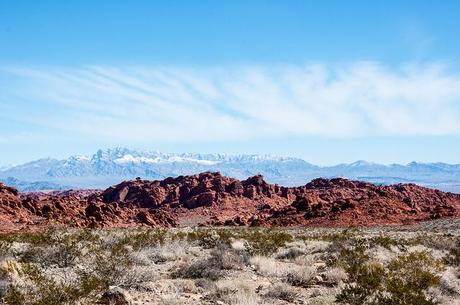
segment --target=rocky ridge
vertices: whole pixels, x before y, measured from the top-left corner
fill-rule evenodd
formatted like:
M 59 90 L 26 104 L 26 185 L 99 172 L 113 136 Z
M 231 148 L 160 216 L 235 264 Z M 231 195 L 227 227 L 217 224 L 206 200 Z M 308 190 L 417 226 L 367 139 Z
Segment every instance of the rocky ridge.
M 305 185 L 297 187 L 285 187 L 268 183 L 259 175 L 242 180 L 226 177 L 217 172 L 206 172 L 200 174 L 154 181 L 138 179 L 126 181 L 101 191 L 94 190 L 80 191 L 57 191 L 49 193 L 19 193 L 16 189 L 0 184 L 0 230 L 5 231 L 23 228 L 35 228 L 53 225 L 84 227 L 131 227 L 135 226 L 166 227 L 196 225 L 210 226 L 233 225 L 256 226 L 335 226 L 393 224 L 405 224 L 432 219 L 460 217 L 460 195 L 447 193 L 410 184 L 400 184 L 388 186 L 377 186 L 370 183 L 339 178 L 329 179 L 316 179 Z

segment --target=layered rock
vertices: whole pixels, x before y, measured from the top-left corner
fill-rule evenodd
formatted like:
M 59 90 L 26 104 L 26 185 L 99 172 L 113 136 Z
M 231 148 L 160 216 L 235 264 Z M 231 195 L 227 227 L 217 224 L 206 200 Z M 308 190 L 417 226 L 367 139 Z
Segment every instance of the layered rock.
M 460 216 L 460 195 L 430 189 L 411 184 L 384 186 L 378 186 L 368 183 L 343 179 L 316 179 L 303 186 L 289 188 L 266 183 L 262 176 L 254 176 L 242 181 L 223 176 L 219 173 L 206 172 L 198 175 L 183 176 L 154 181 L 137 179 L 120 183 L 103 191 L 72 191 L 45 193 L 20 194 L 14 189 L 0 184 L 0 218 L 3 230 L 10 228 L 41 226 L 56 224 L 71 226 L 97 226 L 114 227 L 137 226 L 163 227 L 193 225 L 213 225 L 307 226 L 314 225 L 336 226 L 411 223 L 425 220 Z

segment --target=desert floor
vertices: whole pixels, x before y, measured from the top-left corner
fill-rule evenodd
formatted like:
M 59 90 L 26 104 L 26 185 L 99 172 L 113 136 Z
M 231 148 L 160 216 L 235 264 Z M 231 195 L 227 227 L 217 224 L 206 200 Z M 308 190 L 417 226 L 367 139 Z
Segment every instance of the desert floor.
M 55 228 L 41 232 L 0 234 L 0 295 L 2 304 L 32 304 L 36 305 L 73 304 L 225 304 L 233 305 L 272 304 L 405 304 L 460 304 L 460 220 L 443 220 L 408 226 L 392 226 L 365 228 L 299 228 L 295 229 L 231 228 L 119 229 L 65 229 Z

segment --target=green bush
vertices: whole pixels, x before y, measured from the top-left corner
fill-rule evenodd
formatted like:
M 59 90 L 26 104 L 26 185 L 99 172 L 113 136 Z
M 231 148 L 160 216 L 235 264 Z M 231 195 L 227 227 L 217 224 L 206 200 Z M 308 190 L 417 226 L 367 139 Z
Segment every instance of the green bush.
M 385 297 L 383 299 L 388 305 L 398 305 L 404 302 L 408 305 L 414 304 L 434 304 L 432 300 L 427 299 L 424 293 L 428 288 L 439 286 L 440 278 L 437 274 L 443 270 L 442 264 L 438 261 L 433 259 L 429 253 L 425 252 L 414 252 L 399 257 L 390 262 L 388 267 L 389 271 L 385 282 L 387 290 L 392 296 L 391 298 Z
M 357 277 L 361 267 L 366 263 L 367 263 L 370 257 L 366 252 L 368 246 L 365 239 L 353 239 L 348 240 L 338 240 L 334 241 L 327 251 L 329 254 L 325 256 L 325 260 L 330 267 L 337 266 L 343 268 L 347 272 L 350 281 L 354 281 Z
M 376 305 L 380 303 L 373 303 L 380 295 L 382 290 L 383 280 L 385 274 L 385 270 L 383 266 L 376 264 L 365 264 L 355 268 L 349 276 L 352 276 L 354 282 L 347 285 L 336 298 L 337 302 L 351 305 L 374 304 Z
M 369 242 L 371 246 L 380 246 L 390 250 L 392 246 L 399 246 L 403 244 L 403 241 L 399 241 L 388 236 L 382 235 L 381 235 L 374 237 L 370 238 Z
M 438 286 L 440 277 L 436 274 L 443 270 L 440 262 L 434 259 L 426 252 L 413 252 L 401 256 L 391 261 L 386 269 L 383 265 L 366 263 L 347 270 L 349 274 L 350 281 L 340 293 L 337 297 L 337 302 L 345 304 L 354 305 L 368 304 L 371 305 L 434 305 L 434 301 L 428 298 L 425 293 L 428 288 Z

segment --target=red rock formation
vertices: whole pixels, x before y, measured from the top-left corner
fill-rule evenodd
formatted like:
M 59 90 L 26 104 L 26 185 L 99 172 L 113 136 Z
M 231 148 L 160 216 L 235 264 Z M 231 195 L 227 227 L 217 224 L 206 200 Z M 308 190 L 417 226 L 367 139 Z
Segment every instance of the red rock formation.
M 0 229 L 3 229 L 4 225 L 6 228 L 10 223 L 18 221 L 25 221 L 28 213 L 23 211 L 22 206 L 22 202 L 20 198 L 17 190 L 13 188 L 5 186 L 4 184 L 0 183 Z
M 165 179 L 160 181 L 136 180 L 126 181 L 102 191 L 71 191 L 47 193 L 20 194 L 14 189 L 0 184 L 0 231 L 54 224 L 70 226 L 98 226 L 115 227 L 138 226 L 163 227 L 191 225 L 236 225 L 285 226 L 335 226 L 412 223 L 425 220 L 460 216 L 460 195 L 447 193 L 410 184 L 386 186 L 378 186 L 368 183 L 343 179 L 315 179 L 304 186 L 288 188 L 266 183 L 261 176 L 254 176 L 242 181 L 223 176 L 219 173 L 207 173 L 196 175 Z

